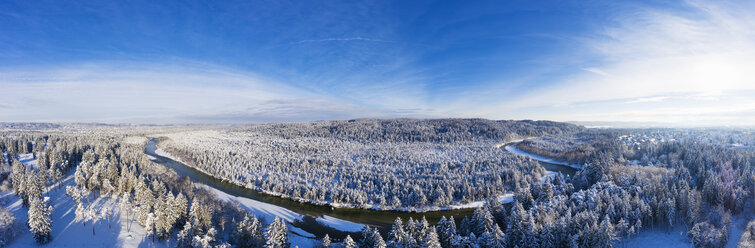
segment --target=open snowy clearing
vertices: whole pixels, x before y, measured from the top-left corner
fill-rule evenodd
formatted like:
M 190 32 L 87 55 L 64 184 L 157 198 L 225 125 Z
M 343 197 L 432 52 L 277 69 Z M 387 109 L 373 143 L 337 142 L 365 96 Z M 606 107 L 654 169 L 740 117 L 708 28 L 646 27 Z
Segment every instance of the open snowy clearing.
M 644 230 L 640 232 L 635 236 L 626 240 L 618 242 L 619 244 L 623 244 L 627 247 L 656 247 L 679 248 L 685 248 L 694 247 L 686 236 L 686 231 L 682 228 L 677 228 L 669 232 L 659 229 Z
M 18 154 L 16 155 L 19 162 L 23 163 L 22 164 L 31 168 L 37 169 L 37 159 L 34 158 L 33 153 L 27 153 L 25 154 Z

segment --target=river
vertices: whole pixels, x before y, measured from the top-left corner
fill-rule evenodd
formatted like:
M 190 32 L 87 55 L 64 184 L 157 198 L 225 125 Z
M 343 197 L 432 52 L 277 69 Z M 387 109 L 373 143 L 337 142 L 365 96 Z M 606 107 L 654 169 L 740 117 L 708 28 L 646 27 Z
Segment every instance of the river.
M 352 208 L 335 208 L 328 206 L 323 206 L 300 202 L 285 198 L 265 194 L 215 178 L 174 160 L 157 154 L 156 138 L 152 138 L 146 145 L 145 153 L 155 158 L 153 161 L 174 169 L 179 175 L 188 177 L 192 180 L 209 186 L 232 196 L 248 198 L 253 200 L 271 204 L 289 210 L 302 216 L 301 220 L 295 221 L 292 225 L 305 231 L 320 237 L 326 233 L 335 238 L 343 238 L 348 233 L 330 228 L 315 220 L 325 215 L 355 223 L 376 227 L 386 235 L 397 216 L 405 220 L 409 218 L 420 219 L 424 216 L 432 224 L 436 223 L 442 216 L 448 217 L 453 216 L 458 222 L 465 216 L 471 216 L 475 209 L 467 209 L 445 210 L 417 213 L 398 211 L 389 211 Z M 577 170 L 564 166 L 543 162 L 539 162 L 547 171 L 558 171 L 562 173 L 571 175 Z

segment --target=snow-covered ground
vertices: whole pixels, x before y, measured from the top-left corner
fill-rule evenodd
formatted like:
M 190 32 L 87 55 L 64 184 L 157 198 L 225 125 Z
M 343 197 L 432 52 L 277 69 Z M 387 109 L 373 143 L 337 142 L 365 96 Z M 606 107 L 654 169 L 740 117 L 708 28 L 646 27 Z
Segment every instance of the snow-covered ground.
M 727 248 L 736 248 L 740 239 L 745 231 L 746 231 L 747 225 L 753 218 L 752 212 L 746 209 L 742 213 L 732 216 L 732 224 L 730 228 L 730 232 L 726 247 Z
M 663 229 L 642 230 L 635 236 L 626 240 L 620 241 L 620 244 L 624 244 L 625 247 L 654 247 L 677 248 L 686 248 L 693 247 L 686 235 L 685 229 L 680 227 L 668 232 Z
M 343 220 L 329 216 L 325 215 L 323 217 L 315 219 L 317 222 L 330 227 L 341 231 L 352 232 L 359 232 L 366 226 L 364 225 L 355 223 L 348 221 Z
M 284 220 L 288 223 L 289 233 L 289 241 L 293 246 L 299 246 L 300 248 L 316 246 L 320 241 L 316 239 L 314 235 L 301 229 L 291 225 L 292 223 L 303 220 L 303 215 L 294 212 L 279 206 L 243 197 L 233 196 L 214 188 L 198 183 L 198 187 L 202 187 L 211 191 L 220 199 L 237 203 L 262 220 L 268 225 L 273 221 L 276 216 Z M 316 219 L 317 222 L 337 230 L 347 232 L 359 232 L 365 225 L 360 224 L 328 216 L 324 216 Z
M 512 145 L 508 145 L 503 148 L 507 151 L 517 154 L 530 157 L 531 158 L 538 161 L 554 164 L 566 166 L 576 169 L 581 169 L 581 165 L 575 164 L 571 164 L 564 162 L 554 160 L 554 159 L 541 156 L 523 151 Z
M 18 160 L 20 162 L 26 166 L 30 167 L 31 168 L 37 169 L 37 160 L 34 158 L 33 153 L 27 153 L 25 154 L 17 154 Z
M 204 188 L 214 193 L 219 199 L 231 202 L 236 202 L 259 218 L 264 219 L 265 223 L 270 224 L 276 216 L 290 223 L 301 220 L 303 216 L 285 208 L 251 199 L 243 197 L 232 196 L 222 191 L 206 185 L 197 183 L 198 187 Z
M 668 247 L 672 248 L 683 247 L 693 247 L 693 245 L 687 237 L 686 234 L 686 229 L 683 227 L 679 227 L 669 232 L 663 229 L 659 229 L 643 230 L 636 236 L 624 241 L 619 242 L 629 247 Z M 745 212 L 745 213 L 733 216 L 728 240 L 727 241 L 726 248 L 736 248 L 740 238 L 746 229 L 746 226 L 751 219 L 752 221 L 752 215 Z
M 108 223 L 105 219 L 98 221 L 95 225 L 95 235 L 92 234 L 92 225 L 90 221 L 85 224 L 75 221 L 75 208 L 73 199 L 66 195 L 64 187 L 58 190 L 53 185 L 45 195 L 49 197 L 54 210 L 51 216 L 52 221 L 51 242 L 42 246 L 36 243 L 31 232 L 25 230 L 10 243 L 8 247 L 171 247 L 174 241 L 170 240 L 152 242 L 151 239 L 145 239 L 145 232 L 143 228 L 134 222 L 129 233 L 126 227 L 126 216 L 121 214 L 116 198 L 100 198 L 92 203 L 96 208 L 107 207 L 112 210 L 111 221 L 111 227 L 108 229 Z M 22 226 L 26 227 L 25 223 L 28 218 L 28 208 L 22 207 L 21 199 L 12 192 L 0 193 L 0 202 L 7 209 L 13 213 Z M 64 179 L 64 185 L 72 185 L 74 176 L 70 175 Z

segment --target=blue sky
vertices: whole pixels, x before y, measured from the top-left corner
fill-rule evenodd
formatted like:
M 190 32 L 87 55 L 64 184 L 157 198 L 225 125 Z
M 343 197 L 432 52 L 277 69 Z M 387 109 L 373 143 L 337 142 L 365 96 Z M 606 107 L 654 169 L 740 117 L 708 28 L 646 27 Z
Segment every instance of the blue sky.
M 672 125 L 750 125 L 755 122 L 755 50 L 755 4 L 746 2 L 722 1 L 641 2 L 587 1 L 296 1 L 209 1 L 201 2 L 137 1 L 123 2 L 3 1 L 0 5 L 0 86 L 6 94 L 0 101 L 0 121 L 79 121 L 160 123 L 297 121 L 370 117 L 477 117 L 493 119 L 548 119 L 562 121 L 607 121 L 660 122 Z

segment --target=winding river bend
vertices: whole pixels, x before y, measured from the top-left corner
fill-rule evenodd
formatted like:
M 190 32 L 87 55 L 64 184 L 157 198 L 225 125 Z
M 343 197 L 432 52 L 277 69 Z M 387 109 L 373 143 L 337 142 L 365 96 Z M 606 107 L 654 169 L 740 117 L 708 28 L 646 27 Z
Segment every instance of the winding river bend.
M 443 216 L 449 217 L 453 216 L 458 222 L 465 216 L 473 215 L 474 209 L 467 209 L 445 210 L 417 213 L 398 211 L 389 211 L 352 208 L 333 208 L 329 206 L 323 206 L 300 202 L 285 198 L 270 195 L 262 193 L 218 179 L 172 159 L 157 154 L 157 138 L 152 138 L 146 145 L 144 153 L 156 158 L 152 161 L 174 169 L 181 177 L 188 177 L 192 180 L 206 185 L 233 196 L 242 197 L 278 206 L 304 216 L 301 221 L 291 224 L 305 231 L 320 237 L 326 233 L 335 238 L 343 237 L 346 233 L 325 226 L 315 220 L 319 217 L 328 216 L 356 223 L 378 227 L 382 233 L 387 233 L 397 216 L 405 220 L 409 218 L 421 219 L 424 215 L 431 224 L 435 223 Z M 543 162 L 539 162 L 547 171 L 556 171 L 571 175 L 577 170 L 566 166 Z

